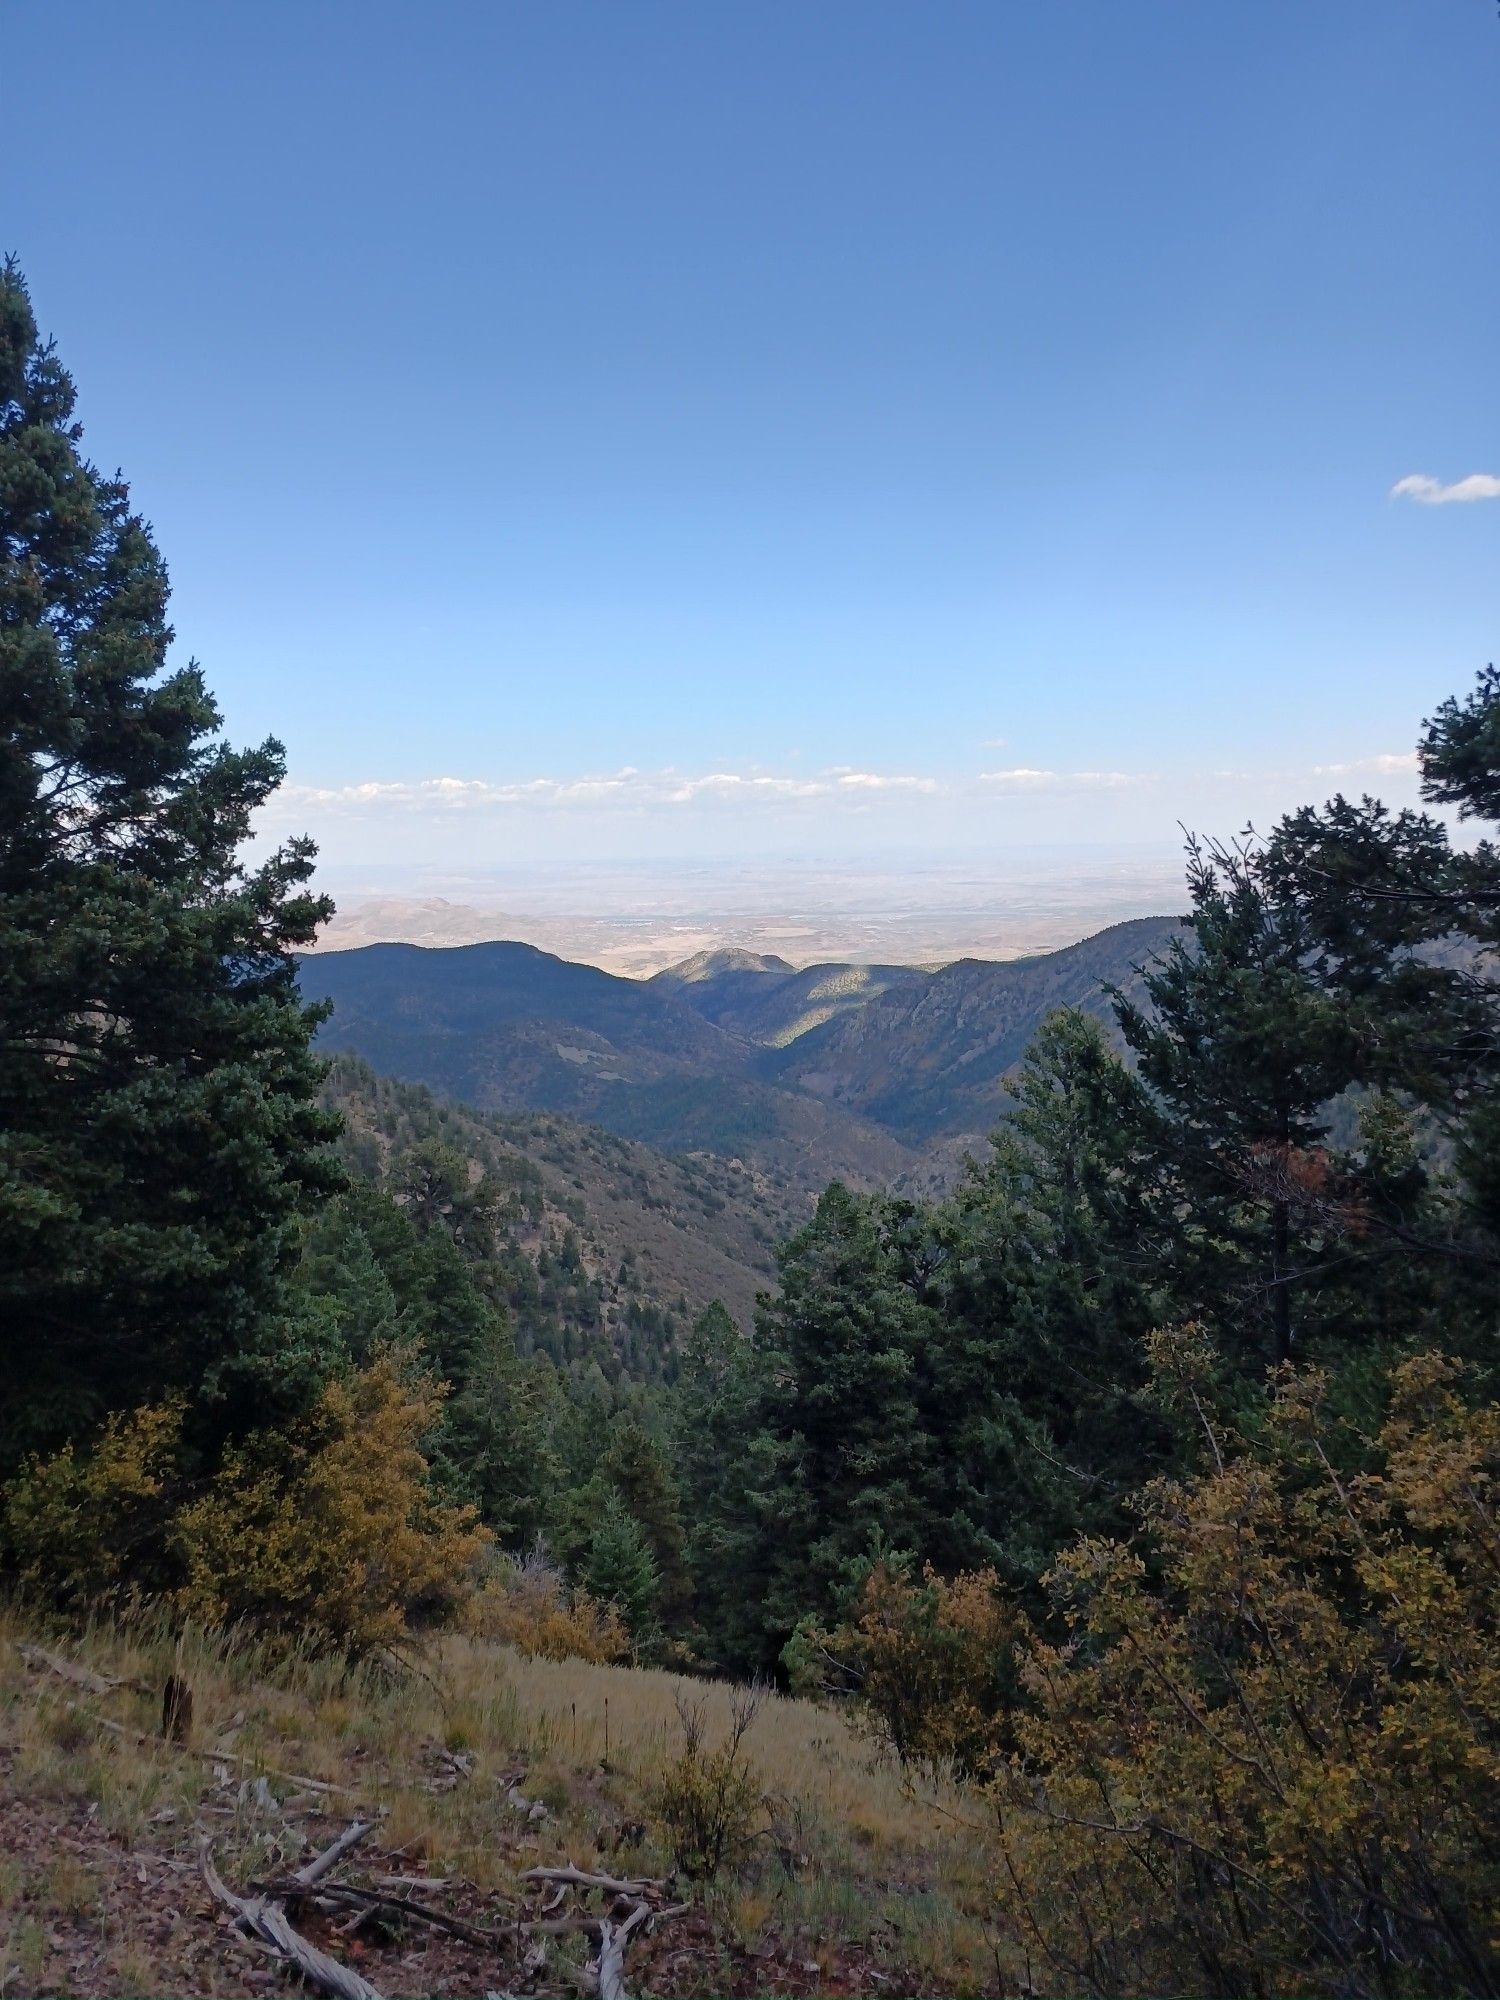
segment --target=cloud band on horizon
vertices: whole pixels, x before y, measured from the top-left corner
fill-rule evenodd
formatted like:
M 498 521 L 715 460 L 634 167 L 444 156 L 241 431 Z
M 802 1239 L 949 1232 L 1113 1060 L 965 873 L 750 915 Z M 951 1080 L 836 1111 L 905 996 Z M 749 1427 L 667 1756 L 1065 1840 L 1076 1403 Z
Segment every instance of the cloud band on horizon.
M 277 793 L 274 807 L 287 815 L 320 810 L 346 815 L 415 813 L 442 816 L 503 810 L 664 812 L 673 814 L 692 809 L 751 809 L 821 805 L 858 813 L 885 801 L 937 802 L 1056 798 L 1149 789 L 1165 782 L 1159 771 L 1061 770 L 1027 766 L 942 776 L 857 770 L 843 765 L 808 774 L 719 770 L 691 776 L 673 768 L 645 771 L 626 765 L 614 773 L 506 781 L 445 776 L 406 780 L 372 779 L 330 786 L 290 782 Z M 1361 756 L 1258 776 L 1317 780 L 1359 774 L 1404 778 L 1416 770 L 1415 752 Z M 1235 773 L 1247 781 L 1257 774 Z

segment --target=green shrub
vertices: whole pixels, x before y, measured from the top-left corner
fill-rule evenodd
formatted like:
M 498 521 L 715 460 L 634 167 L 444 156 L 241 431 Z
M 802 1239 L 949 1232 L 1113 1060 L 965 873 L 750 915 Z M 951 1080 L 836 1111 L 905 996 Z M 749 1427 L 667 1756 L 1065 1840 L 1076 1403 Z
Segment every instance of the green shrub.
M 716 1751 L 705 1748 L 706 1705 L 678 1693 L 676 1705 L 684 1736 L 683 1749 L 666 1770 L 654 1791 L 653 1806 L 667 1834 L 676 1867 L 690 1877 L 708 1879 L 742 1858 L 751 1845 L 764 1803 L 763 1792 L 743 1750 L 744 1738 L 759 1711 L 764 1691 L 753 1688 L 738 1692 L 732 1699 L 730 1733 Z

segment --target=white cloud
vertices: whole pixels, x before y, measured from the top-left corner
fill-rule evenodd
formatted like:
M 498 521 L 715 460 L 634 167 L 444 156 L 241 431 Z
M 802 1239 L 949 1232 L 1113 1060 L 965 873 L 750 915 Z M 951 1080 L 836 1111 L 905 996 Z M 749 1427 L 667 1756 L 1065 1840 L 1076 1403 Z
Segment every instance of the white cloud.
M 1109 789 L 1152 782 L 1150 775 L 1110 771 L 1083 771 L 1065 772 L 1025 767 L 981 773 L 980 783 L 1015 790 L 1050 789 Z
M 649 786 L 641 792 L 640 803 L 689 804 L 702 797 L 714 797 L 724 800 L 750 800 L 780 798 L 807 798 L 827 795 L 829 787 L 825 781 L 759 774 L 713 773 L 701 777 L 678 781 L 661 796 L 652 795 Z
M 1016 767 L 1011 769 L 980 773 L 981 783 L 1019 787 L 1055 785 L 1060 781 L 1059 774 L 1050 770 L 1025 767 Z
M 931 778 L 906 775 L 891 775 L 852 771 L 838 773 L 837 783 L 841 788 L 870 791 L 903 791 L 931 794 L 940 790 L 937 781 Z
M 281 788 L 276 803 L 288 812 L 308 808 L 358 814 L 374 811 L 427 814 L 470 813 L 510 808 L 554 809 L 670 809 L 705 803 L 751 804 L 823 799 L 855 800 L 876 793 L 936 794 L 944 789 L 937 779 L 909 774 L 869 772 L 837 767 L 811 777 L 759 772 L 714 771 L 690 777 L 672 769 L 648 773 L 626 766 L 618 772 L 564 779 L 545 777 L 513 782 L 443 776 L 411 781 L 365 781 L 330 787 L 293 783 Z
M 282 786 L 270 808 L 275 823 L 297 824 L 305 816 L 367 822 L 408 818 L 433 824 L 505 814 L 586 816 L 615 814 L 665 816 L 817 807 L 839 813 L 898 809 L 899 805 L 1003 799 L 1008 796 L 1067 797 L 1152 784 L 1153 775 L 1093 770 L 1065 771 L 1020 766 L 973 775 L 935 775 L 834 765 L 815 772 L 716 769 L 692 774 L 672 767 L 647 772 L 629 765 L 613 772 L 507 780 L 442 775 L 412 780 L 367 780 L 329 786 L 295 782 Z
M 1416 751 L 1397 753 L 1381 753 L 1354 760 L 1315 765 L 1312 773 L 1319 777 L 1339 777 L 1362 774 L 1387 775 L 1410 773 L 1416 770 L 1418 761 Z
M 1391 489 L 1390 498 L 1406 498 L 1423 505 L 1461 504 L 1500 498 L 1500 476 L 1486 473 L 1474 473 L 1453 482 L 1445 483 L 1427 474 L 1410 474 L 1398 480 Z

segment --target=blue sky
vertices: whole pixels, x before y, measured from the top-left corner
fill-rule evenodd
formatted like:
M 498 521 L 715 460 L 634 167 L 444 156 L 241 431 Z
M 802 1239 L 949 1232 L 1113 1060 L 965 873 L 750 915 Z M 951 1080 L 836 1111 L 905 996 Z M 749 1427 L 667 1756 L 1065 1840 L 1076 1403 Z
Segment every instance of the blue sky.
M 933 851 L 1033 841 L 1171 842 L 1179 817 L 1220 831 L 1343 784 L 1407 796 L 1417 720 L 1496 652 L 1500 498 L 1391 497 L 1398 480 L 1499 475 L 1500 184 L 1493 153 L 1500 28 L 1491 0 L 816 0 L 224 5 L 8 0 L 3 22 L 4 236 L 79 383 L 90 451 L 125 471 L 170 560 L 180 642 L 202 660 L 235 737 L 281 736 L 293 781 L 271 824 L 312 828 L 332 862 Z

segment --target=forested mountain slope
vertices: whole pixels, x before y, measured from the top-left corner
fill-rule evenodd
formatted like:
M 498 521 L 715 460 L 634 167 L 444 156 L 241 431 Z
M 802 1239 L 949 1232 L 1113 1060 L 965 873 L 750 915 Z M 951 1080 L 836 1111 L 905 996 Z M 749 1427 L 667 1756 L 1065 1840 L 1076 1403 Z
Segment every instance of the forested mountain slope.
M 835 1177 L 863 1189 L 907 1178 L 951 1154 L 954 1139 L 981 1140 L 1008 1105 L 1006 1078 L 1045 1016 L 1059 1006 L 1078 1006 L 1110 1022 L 1109 985 L 1135 990 L 1136 968 L 1175 933 L 1174 918 L 1127 922 L 1060 951 L 1011 962 L 964 960 L 940 969 L 822 965 L 795 970 L 778 958 L 745 953 L 707 953 L 644 982 L 622 978 L 518 944 L 498 943 L 449 949 L 383 945 L 304 959 L 300 978 L 305 995 L 335 1002 L 320 1039 L 325 1048 L 355 1050 L 382 1073 L 421 1083 L 487 1113 L 542 1111 L 591 1123 L 664 1152 L 738 1158 L 766 1178 L 813 1195 Z
M 497 1220 L 497 1259 L 504 1267 L 503 1292 L 523 1351 L 542 1350 L 561 1362 L 614 1351 L 634 1378 L 651 1378 L 685 1324 L 718 1299 L 742 1326 L 748 1326 L 757 1292 L 775 1283 L 774 1245 L 804 1220 L 804 1204 L 795 1193 L 749 1168 L 709 1156 L 669 1158 L 596 1127 L 551 1114 L 488 1115 L 435 1096 L 425 1088 L 379 1076 L 363 1061 L 346 1055 L 335 1058 L 325 1084 L 325 1100 L 344 1120 L 342 1150 L 353 1171 L 378 1180 L 410 1149 L 434 1144 L 453 1149 L 493 1178 L 504 1192 Z
M 418 1082 L 486 1112 L 546 1111 L 576 1118 L 673 1154 L 701 1152 L 739 1159 L 813 1196 L 835 1177 L 864 1188 L 882 1183 L 911 1164 L 907 1150 L 888 1133 L 813 1095 L 756 1077 L 757 1047 L 707 1021 L 669 990 L 560 960 L 526 945 L 496 943 L 446 950 L 387 944 L 304 958 L 299 978 L 307 999 L 332 999 L 335 1013 L 319 1035 L 324 1050 L 355 1050 L 383 1074 Z
M 985 1135 L 1010 1102 L 1006 1079 L 1048 1012 L 1061 1007 L 1079 1007 L 1114 1028 L 1108 989 L 1113 984 L 1132 994 L 1140 986 L 1136 968 L 1163 947 L 1178 928 L 1174 918 L 1156 917 L 1122 923 L 1068 948 L 1029 959 L 999 963 L 965 959 L 918 980 L 893 986 L 858 1008 L 841 1014 L 764 1059 L 766 1074 L 863 1115 L 915 1146 L 956 1134 Z

